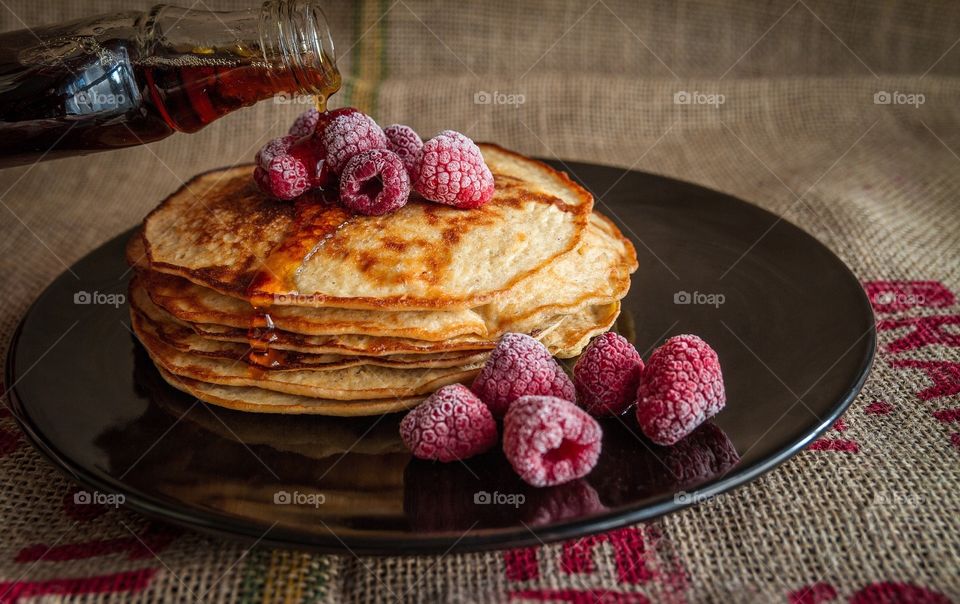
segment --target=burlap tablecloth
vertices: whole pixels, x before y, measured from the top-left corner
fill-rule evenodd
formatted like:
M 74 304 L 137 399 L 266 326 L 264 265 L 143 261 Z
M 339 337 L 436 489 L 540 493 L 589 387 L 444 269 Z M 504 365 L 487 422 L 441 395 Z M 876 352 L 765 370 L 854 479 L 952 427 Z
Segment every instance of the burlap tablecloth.
M 960 8 L 953 2 L 900 1 L 878 6 L 807 1 L 634 3 L 625 1 L 461 3 L 369 0 L 328 4 L 347 84 L 335 105 L 354 104 L 384 123 L 404 122 L 427 134 L 448 126 L 534 155 L 599 162 L 663 174 L 722 190 L 778 213 L 806 229 L 836 252 L 866 285 L 876 304 L 880 342 L 874 373 L 841 423 L 799 456 L 747 487 L 655 522 L 581 540 L 517 551 L 435 557 L 360 558 L 252 548 L 158 526 L 131 512 L 72 507 L 72 486 L 31 448 L 7 413 L 0 420 L 0 600 L 68 594 L 71 599 L 105 601 L 368 601 L 519 601 L 938 602 L 960 599 L 960 471 L 960 149 Z M 157 201 L 199 170 L 248 160 L 262 142 L 280 132 L 303 105 L 267 102 L 224 119 L 196 135 L 180 135 L 147 147 L 0 172 L 1 339 L 5 342 L 32 299 L 72 262 L 140 219 Z M 149 4 L 119 0 L 64 1 L 7 0 L 0 9 L 0 28 L 9 29 Z M 210 8 L 233 8 L 244 4 L 209 1 Z

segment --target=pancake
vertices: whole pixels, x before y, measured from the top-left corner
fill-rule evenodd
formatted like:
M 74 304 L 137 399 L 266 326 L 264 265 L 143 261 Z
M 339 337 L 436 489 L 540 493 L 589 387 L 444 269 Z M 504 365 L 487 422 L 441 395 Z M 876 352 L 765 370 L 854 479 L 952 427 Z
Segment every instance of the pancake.
M 239 362 L 182 352 L 164 343 L 146 322 L 134 322 L 134 332 L 156 364 L 175 375 L 209 383 L 236 386 L 251 386 L 284 393 L 323 399 L 346 400 L 361 400 L 385 398 L 400 398 L 428 394 L 445 385 L 472 379 L 482 364 L 476 364 L 448 368 L 402 369 L 366 365 L 326 371 L 301 370 L 281 372 L 262 371 Z
M 462 351 L 483 351 L 492 349 L 493 344 L 491 340 L 474 336 L 466 336 L 439 342 L 350 334 L 331 336 L 313 336 L 297 334 L 277 329 L 272 334 L 271 349 L 316 354 L 361 355 L 374 357 L 400 355 L 430 355 Z M 221 342 L 231 342 L 250 345 L 249 329 L 230 327 L 213 324 L 192 323 L 181 321 L 155 306 L 144 289 L 138 285 L 138 278 L 131 281 L 130 298 L 131 310 L 144 315 L 159 313 L 166 320 L 162 322 L 188 328 L 203 338 Z
M 174 375 L 158 365 L 158 370 L 165 381 L 175 388 L 205 402 L 234 410 L 257 413 L 313 414 L 344 417 L 374 415 L 402 411 L 412 408 L 423 400 L 423 396 L 402 397 L 371 400 L 338 401 L 286 394 L 254 387 L 239 387 L 205 383 L 192 379 Z
M 447 340 L 465 335 L 480 335 L 490 340 L 508 331 L 533 332 L 552 315 L 572 312 L 586 306 L 608 302 L 621 298 L 629 288 L 629 275 L 636 267 L 636 258 L 632 247 L 612 224 L 598 214 L 593 214 L 588 229 L 580 246 L 520 282 L 496 302 L 473 310 L 459 311 L 404 311 L 362 310 L 331 308 L 272 307 L 268 310 L 275 328 L 304 335 L 359 334 L 436 341 Z M 252 325 L 258 313 L 247 302 L 218 293 L 181 278 L 152 271 L 144 271 L 142 281 L 153 302 L 181 321 L 188 323 L 207 323 L 245 329 Z
M 182 277 L 225 294 L 257 304 L 396 310 L 463 310 L 486 304 L 509 291 L 516 283 L 580 244 L 592 207 L 592 196 L 562 173 L 536 161 L 492 145 L 480 145 L 486 162 L 495 176 L 496 190 L 492 201 L 479 209 L 463 210 L 414 199 L 398 211 L 379 217 L 354 215 L 338 204 L 325 201 L 316 194 L 307 194 L 294 203 L 276 202 L 259 192 L 251 177 L 253 165 L 214 171 L 195 177 L 148 216 L 142 228 L 147 260 L 153 270 Z
M 188 327 L 177 323 L 168 315 L 144 299 L 143 290 L 134 288 L 138 303 L 131 314 L 135 329 L 149 329 L 164 343 L 182 352 L 244 362 L 266 371 L 283 371 L 304 369 L 329 370 L 364 365 L 405 368 L 452 367 L 484 362 L 487 356 L 485 351 L 475 352 L 471 351 L 414 355 L 394 355 L 378 357 L 334 354 L 313 354 L 279 350 L 271 351 L 271 364 L 265 367 L 249 357 L 252 349 L 249 344 L 218 341 L 200 336 Z
M 609 330 L 614 324 L 620 313 L 621 303 L 617 301 L 612 303 L 593 305 L 576 314 L 557 317 L 558 321 L 548 328 L 539 336 L 540 340 L 554 356 L 561 358 L 571 358 L 580 354 L 592 338 Z
M 126 260 L 136 273 L 130 284 L 131 326 L 144 348 L 139 353 L 159 369 L 152 377 L 208 403 L 247 412 L 355 416 L 367 416 L 408 409 L 445 384 L 470 383 L 503 333 L 522 332 L 537 338 L 558 358 L 577 356 L 590 340 L 614 325 L 638 263 L 635 250 L 612 221 L 592 211 L 593 197 L 559 171 L 494 145 L 480 145 L 496 182 L 492 202 L 478 209 L 462 210 L 412 197 L 406 207 L 381 217 L 354 215 L 322 191 L 311 192 L 290 203 L 268 199 L 253 183 L 251 165 L 199 174 L 151 212 L 126 247 Z
M 595 212 L 590 218 L 590 224 L 580 246 L 525 279 L 494 303 L 475 309 L 484 319 L 489 335 L 498 337 L 507 332 L 531 333 L 557 315 L 574 314 L 591 306 L 608 304 L 625 296 L 630 286 L 630 275 L 637 267 L 636 253 L 632 245 L 609 220 Z
M 268 311 L 277 329 L 308 335 L 363 334 L 437 341 L 464 335 L 486 335 L 486 324 L 481 316 L 470 310 L 448 311 L 387 311 L 348 309 L 330 307 L 316 308 L 289 306 L 271 306 Z M 144 274 L 143 284 L 154 303 L 179 319 L 190 322 L 210 323 L 246 328 L 251 325 L 258 313 L 248 302 L 218 293 L 179 277 L 151 271 Z
M 273 334 L 276 338 L 270 343 L 271 348 L 319 354 L 328 353 L 349 353 L 366 355 L 423 354 L 463 351 L 489 351 L 495 347 L 497 341 L 474 338 L 461 338 L 438 343 L 410 340 L 353 335 L 339 336 L 306 336 L 277 330 Z M 528 333 L 534 337 L 540 339 L 554 355 L 568 358 L 579 354 L 590 338 L 608 329 L 615 322 L 619 312 L 619 301 L 589 306 L 570 315 L 556 315 L 545 321 L 541 328 Z M 248 342 L 247 331 L 239 329 L 205 324 L 193 324 L 195 331 L 205 337 L 221 341 L 243 343 Z M 548 339 L 545 334 L 552 334 Z
M 402 411 L 412 408 L 421 402 L 424 396 L 413 396 L 379 399 L 341 401 L 294 395 L 250 386 L 235 386 L 209 383 L 173 374 L 158 363 L 159 373 L 171 386 L 207 403 L 235 410 L 257 413 L 312 414 L 331 416 L 363 416 Z M 588 329 L 574 346 L 581 346 L 592 337 L 609 329 L 619 312 L 619 302 L 604 310 L 599 306 L 592 317 L 594 323 L 592 329 Z M 582 319 L 573 319 L 573 324 Z

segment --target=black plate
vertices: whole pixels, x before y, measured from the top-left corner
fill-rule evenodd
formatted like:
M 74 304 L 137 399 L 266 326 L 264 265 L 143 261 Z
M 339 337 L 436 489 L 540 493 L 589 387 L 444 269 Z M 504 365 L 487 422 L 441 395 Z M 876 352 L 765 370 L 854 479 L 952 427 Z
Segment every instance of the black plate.
M 597 206 L 615 219 L 637 247 L 640 263 L 617 326 L 645 354 L 670 334 L 699 333 L 718 350 L 726 380 L 729 405 L 718 417 L 673 448 L 656 447 L 634 433 L 632 417 L 606 421 L 603 453 L 596 469 L 580 482 L 547 489 L 532 489 L 515 478 L 498 450 L 463 464 L 433 464 L 412 460 L 399 447 L 396 415 L 357 420 L 251 415 L 206 406 L 166 386 L 130 334 L 126 304 L 111 305 L 109 295 L 125 293 L 129 275 L 123 260 L 124 233 L 93 252 L 56 280 L 39 298 L 22 321 L 11 345 L 5 377 L 15 414 L 34 444 L 93 493 L 123 493 L 129 507 L 182 526 L 269 543 L 357 553 L 420 553 L 512 547 L 597 532 L 662 515 L 748 482 L 800 451 L 846 409 L 865 381 L 874 355 L 875 335 L 872 311 L 859 282 L 831 252 L 800 229 L 759 208 L 711 190 L 664 178 L 595 165 L 571 164 L 567 167 L 606 203 Z

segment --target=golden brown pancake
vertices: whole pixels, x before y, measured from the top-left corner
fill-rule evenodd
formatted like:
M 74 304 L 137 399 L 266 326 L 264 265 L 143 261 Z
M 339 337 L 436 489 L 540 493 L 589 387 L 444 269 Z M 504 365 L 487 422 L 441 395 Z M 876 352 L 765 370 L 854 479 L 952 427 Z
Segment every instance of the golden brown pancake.
M 143 237 L 150 266 L 157 271 L 182 276 L 198 284 L 258 304 L 402 310 L 467 309 L 493 301 L 522 279 L 579 245 L 592 208 L 592 196 L 561 173 L 543 164 L 493 145 L 481 145 L 484 157 L 495 176 L 496 189 L 492 201 L 480 208 L 468 210 L 417 200 L 383 217 L 353 215 L 339 204 L 309 193 L 293 203 L 273 201 L 259 191 L 251 178 L 252 165 L 199 175 L 167 199 L 145 219 Z
M 174 375 L 158 365 L 161 376 L 172 386 L 202 401 L 234 410 L 258 413 L 314 414 L 332 416 L 363 416 L 402 411 L 413 407 L 423 400 L 423 396 L 388 398 L 373 400 L 362 400 L 340 401 L 293 395 L 251 387 L 241 387 L 212 384 Z
M 308 335 L 364 334 L 438 341 L 464 335 L 486 336 L 486 324 L 480 315 L 470 310 L 438 311 L 381 311 L 326 307 L 270 306 L 268 311 L 277 329 Z M 154 303 L 183 321 L 218 324 L 226 326 L 248 328 L 258 312 L 246 301 L 221 294 L 211 289 L 200 286 L 180 277 L 151 271 L 143 272 L 143 284 Z
M 349 352 L 367 355 L 384 355 L 450 352 L 463 351 L 490 351 L 496 346 L 496 340 L 485 340 L 474 338 L 458 338 L 439 343 L 410 340 L 350 335 L 344 336 L 306 336 L 277 330 L 273 334 L 272 348 L 320 354 Z M 619 302 L 591 305 L 569 315 L 557 315 L 545 321 L 542 327 L 529 333 L 533 337 L 540 339 L 554 355 L 566 358 L 578 355 L 590 338 L 608 329 L 614 323 L 619 312 Z M 250 341 L 245 330 L 205 324 L 191 325 L 199 335 L 221 341 L 244 343 Z M 544 334 L 553 334 L 549 338 Z
M 264 413 L 314 414 L 332 416 L 363 416 L 400 411 L 415 407 L 425 396 L 414 396 L 379 399 L 342 401 L 295 395 L 256 387 L 228 385 L 209 383 L 173 374 L 158 362 L 158 369 L 164 380 L 174 387 L 208 403 L 240 411 Z M 574 318 L 571 322 L 575 324 L 583 323 L 591 326 L 573 346 L 580 347 L 593 336 L 609 329 L 619 312 L 619 302 L 606 309 L 598 307 L 592 316 L 579 319 Z
M 194 178 L 151 213 L 126 248 L 126 260 L 137 271 L 130 288 L 132 328 L 165 382 L 206 402 L 243 411 L 341 416 L 370 415 L 407 409 L 444 384 L 470 382 L 504 332 L 524 332 L 540 340 L 556 357 L 577 356 L 591 338 L 609 329 L 616 320 L 637 264 L 635 249 L 610 220 L 592 211 L 592 196 L 564 175 L 541 163 L 489 144 L 480 146 L 494 175 L 496 188 L 493 201 L 479 209 L 463 210 L 415 199 L 396 212 L 379 217 L 353 215 L 318 191 L 288 203 L 268 199 L 253 185 L 251 165 L 214 171 Z
M 629 272 L 635 269 L 636 261 L 632 246 L 600 214 L 594 214 L 580 246 L 524 279 L 495 302 L 470 310 L 440 311 L 389 311 L 281 306 L 267 309 L 276 328 L 283 331 L 305 335 L 357 334 L 436 341 L 456 339 L 464 335 L 483 336 L 483 340 L 495 339 L 507 331 L 534 332 L 553 315 L 572 312 L 589 305 L 607 303 L 622 297 L 629 287 Z M 243 329 L 249 328 L 258 313 L 247 302 L 220 294 L 179 277 L 143 270 L 141 280 L 153 302 L 181 321 L 188 323 L 212 324 Z
M 444 368 L 408 369 L 364 365 L 326 371 L 302 370 L 275 372 L 260 370 L 241 362 L 182 352 L 164 343 L 147 322 L 134 322 L 134 332 L 156 364 L 175 375 L 214 384 L 257 387 L 279 392 L 322 399 L 345 400 L 363 400 L 385 398 L 401 398 L 427 394 L 447 384 L 469 380 L 477 373 L 481 364 Z
M 434 368 L 453 367 L 484 362 L 488 355 L 486 351 L 475 352 L 471 351 L 430 354 L 375 356 L 329 354 L 313 354 L 277 349 L 270 352 L 271 363 L 267 366 L 257 362 L 256 356 L 251 357 L 251 353 L 256 351 L 248 344 L 219 341 L 197 335 L 191 328 L 177 322 L 169 315 L 150 303 L 138 288 L 134 287 L 132 291 L 137 299 L 131 315 L 135 329 L 143 330 L 148 328 L 143 323 L 149 323 L 149 328 L 164 343 L 182 352 L 243 362 L 266 371 L 284 371 L 304 369 L 325 370 L 339 369 L 361 365 L 377 365 L 385 367 L 410 368 Z

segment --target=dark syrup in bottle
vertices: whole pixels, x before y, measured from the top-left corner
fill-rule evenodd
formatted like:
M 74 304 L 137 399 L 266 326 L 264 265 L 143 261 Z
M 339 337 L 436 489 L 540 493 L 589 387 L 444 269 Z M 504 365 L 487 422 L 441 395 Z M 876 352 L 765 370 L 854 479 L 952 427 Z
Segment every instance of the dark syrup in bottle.
M 176 132 L 195 132 L 224 115 L 276 95 L 310 94 L 325 98 L 340 88 L 340 76 L 334 64 L 332 44 L 323 14 L 312 0 L 270 0 L 260 8 L 222 14 L 160 5 L 148 12 L 96 17 L 62 25 L 0 34 L 0 167 L 155 142 Z

